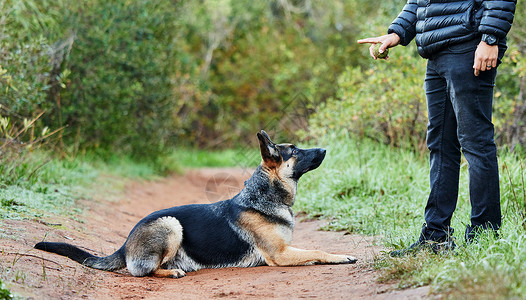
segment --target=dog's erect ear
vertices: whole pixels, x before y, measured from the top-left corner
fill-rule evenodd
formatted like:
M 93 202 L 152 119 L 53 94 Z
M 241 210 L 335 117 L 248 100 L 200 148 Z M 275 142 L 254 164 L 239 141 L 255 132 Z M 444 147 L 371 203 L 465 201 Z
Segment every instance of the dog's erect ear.
M 256 133 L 259 140 L 261 155 L 264 163 L 269 167 L 276 167 L 280 165 L 282 161 L 282 157 L 277 148 L 268 135 L 265 131 L 261 130 L 261 132 Z

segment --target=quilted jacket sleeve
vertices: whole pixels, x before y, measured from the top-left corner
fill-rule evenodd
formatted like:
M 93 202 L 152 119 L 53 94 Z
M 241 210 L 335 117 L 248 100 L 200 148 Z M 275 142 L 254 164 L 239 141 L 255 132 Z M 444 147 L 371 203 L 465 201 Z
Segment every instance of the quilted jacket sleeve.
M 493 35 L 500 39 L 505 38 L 511 27 L 515 12 L 516 0 L 486 0 L 482 1 L 483 13 L 481 21 L 478 30 L 480 33 Z
M 400 38 L 400 44 L 404 46 L 408 45 L 411 41 L 416 35 L 417 8 L 418 8 L 417 0 L 408 0 L 402 11 L 389 27 L 388 29 L 388 33 L 396 33 Z

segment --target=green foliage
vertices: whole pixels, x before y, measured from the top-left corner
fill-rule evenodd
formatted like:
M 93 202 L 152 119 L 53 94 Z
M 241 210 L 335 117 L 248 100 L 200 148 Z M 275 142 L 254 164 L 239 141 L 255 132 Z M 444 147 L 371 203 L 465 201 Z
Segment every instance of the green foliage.
M 494 103 L 494 123 L 496 127 L 496 133 L 497 141 L 502 145 L 508 145 L 513 148 L 518 145 L 523 145 L 526 140 L 525 124 L 524 122 L 526 115 L 526 46 L 521 51 L 519 46 L 515 41 L 511 41 L 508 49 L 502 63 L 499 67 L 497 76 Z
M 53 106 L 46 101 L 47 91 L 50 87 L 49 83 L 52 66 L 49 61 L 53 50 L 48 40 L 40 34 L 28 34 L 33 30 L 37 31 L 42 29 L 38 17 L 43 23 L 50 22 L 49 18 L 36 14 L 39 10 L 36 1 L 18 1 L 10 0 L 0 2 L 0 113 L 13 118 L 12 122 L 21 123 L 23 117 L 34 117 L 43 110 L 48 110 Z
M 337 128 L 348 129 L 360 136 L 368 136 L 385 143 L 423 149 L 425 114 L 421 84 L 424 61 L 418 58 L 414 49 L 395 48 L 388 63 L 373 61 L 367 56 L 367 47 L 354 42 L 358 38 L 381 34 L 403 5 L 395 1 L 372 2 L 363 0 L 315 1 L 249 1 L 209 0 L 198 2 L 103 0 L 73 1 L 22 1 L 6 0 L 0 4 L 0 101 L 3 113 L 18 128 L 25 118 L 32 119 L 45 112 L 35 125 L 36 130 L 65 128 L 57 137 L 60 150 L 91 151 L 110 157 L 115 152 L 130 154 L 136 159 L 156 161 L 158 155 L 166 155 L 175 143 L 193 146 L 226 147 L 249 142 L 254 132 L 260 129 L 275 130 L 280 137 L 290 139 L 299 128 L 308 131 L 306 121 L 318 105 L 328 102 L 311 120 L 313 132 L 322 133 Z M 526 110 L 523 97 L 524 75 L 524 5 L 519 1 L 516 21 L 510 35 L 510 49 L 499 71 L 495 118 L 499 142 L 519 145 L 526 137 L 522 131 L 522 120 Z M 28 135 L 19 139 L 31 140 L 34 136 Z
M 47 83 L 48 78 L 47 76 L 51 69 L 49 63 L 49 57 L 47 54 L 49 47 L 44 38 L 29 42 L 19 42 L 15 44 L 6 41 L 6 39 L 17 39 L 16 35 L 15 37 L 3 32 L 4 38 L 0 39 L 0 48 L 6 52 L 6 55 L 0 56 L 0 81 L 1 83 L 0 94 L 3 104 L 19 114 L 28 116 L 43 108 L 45 104 L 46 91 L 49 87 Z
M 336 78 L 346 64 L 360 64 L 359 47 L 354 41 L 359 28 L 368 14 L 376 8 L 370 1 L 339 1 L 327 2 L 295 1 L 293 7 L 281 6 L 288 1 L 257 1 L 215 1 L 188 2 L 182 7 L 181 20 L 182 38 L 178 39 L 179 71 L 175 77 L 178 87 L 177 94 L 180 101 L 183 134 L 188 139 L 196 141 L 198 145 L 227 146 L 251 139 L 258 129 L 275 130 L 283 137 L 291 137 L 298 128 L 306 128 L 305 121 L 313 106 L 334 95 Z
M 503 60 L 503 64 L 499 66 L 496 84 L 496 89 L 494 105 L 494 121 L 497 130 L 496 134 L 497 140 L 501 145 L 508 145 L 512 150 L 517 146 L 523 146 L 526 141 L 526 134 L 524 121 L 526 117 L 526 24 L 526 4 L 519 1 L 516 8 L 514 23 L 510 32 L 508 42 L 509 47 Z
M 519 45 L 519 48 L 523 55 L 526 50 L 526 18 L 525 20 L 526 12 L 526 4 L 519 1 L 517 1 L 515 13 L 514 22 L 512 27 L 509 33 L 509 36 L 513 41 Z
M 13 295 L 11 293 L 8 289 L 4 288 L 4 285 L 2 281 L 0 279 L 0 299 L 3 300 L 8 300 L 13 299 Z
M 379 61 L 367 68 L 355 67 L 346 69 L 339 78 L 337 98 L 331 98 L 312 115 L 310 121 L 310 132 L 305 134 L 312 136 L 326 136 L 329 132 L 343 130 L 351 132 L 355 137 L 362 138 L 367 137 L 392 146 L 405 146 L 414 149 L 425 150 L 425 138 L 427 114 L 424 94 L 422 87 L 425 69 L 425 61 L 418 57 L 413 47 L 409 49 L 395 49 L 391 52 L 390 59 L 386 61 Z
M 178 17 L 174 5 L 171 1 L 109 1 L 92 0 L 71 5 L 70 12 L 62 22 L 72 25 L 76 38 L 66 65 L 71 71 L 67 89 L 60 94 L 61 102 L 59 121 L 75 130 L 75 134 L 68 137 L 70 143 L 75 141 L 85 148 L 114 152 L 129 153 L 138 158 L 154 158 L 168 149 L 168 138 L 172 135 L 174 100 L 172 93 L 173 84 L 170 77 L 174 72 L 174 55 L 173 34 L 177 29 L 172 21 Z
M 113 1 L 91 0 L 80 3 L 68 1 L 30 1 L 6 1 L 2 7 L 3 27 L 2 49 L 7 49 L 0 67 L 2 90 L 9 97 L 1 100 L 7 115 L 20 121 L 45 111 L 39 125 L 55 128 L 66 127 L 59 137 L 59 144 L 75 151 L 88 149 L 109 156 L 116 151 L 154 160 L 176 142 L 183 144 L 225 147 L 244 142 L 262 127 L 274 129 L 289 138 L 298 128 L 306 128 L 306 120 L 313 106 L 334 95 L 337 77 L 347 64 L 360 65 L 360 46 L 354 43 L 361 25 L 379 7 L 367 0 L 343 0 L 332 3 L 304 1 L 273 1 L 269 2 L 210 0 L 204 2 L 142 1 Z
M 175 73 L 174 37 L 177 6 L 170 1 L 111 1 L 90 0 L 81 2 L 61 1 L 3 1 L 0 11 L 2 19 L 0 41 L 3 53 L 0 57 L 1 102 L 4 113 L 15 123 L 21 123 L 22 118 L 31 118 L 45 110 L 45 116 L 38 122 L 52 128 L 66 127 L 60 141 L 74 150 L 93 149 L 101 153 L 121 152 L 130 154 L 138 158 L 155 160 L 156 156 L 166 152 L 169 146 L 173 144 L 174 118 L 175 100 L 172 93 L 173 85 L 171 76 Z

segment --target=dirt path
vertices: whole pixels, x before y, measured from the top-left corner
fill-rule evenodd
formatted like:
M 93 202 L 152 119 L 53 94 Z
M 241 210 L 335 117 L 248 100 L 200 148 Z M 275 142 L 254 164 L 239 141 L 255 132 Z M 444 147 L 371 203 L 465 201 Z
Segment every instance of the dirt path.
M 149 213 L 166 207 L 194 203 L 207 203 L 230 197 L 239 191 L 250 174 L 241 169 L 202 169 L 188 172 L 185 176 L 176 176 L 155 182 L 134 183 L 127 186 L 125 194 L 119 201 L 82 201 L 90 210 L 82 217 L 85 222 L 79 222 L 66 218 L 35 221 L 3 221 L 3 233 L 16 239 L 0 239 L 0 269 L 4 282 L 17 281 L 9 287 L 18 294 L 39 299 L 155 299 L 262 298 L 294 299 L 303 298 L 348 299 L 420 299 L 428 293 L 428 288 L 393 292 L 390 285 L 376 283 L 378 272 L 371 268 L 371 260 L 382 249 L 374 244 L 374 238 L 333 232 L 317 231 L 324 222 L 314 221 L 297 222 L 294 233 L 293 245 L 300 248 L 321 249 L 329 252 L 354 255 L 360 259 L 356 265 L 331 265 L 327 266 L 232 268 L 203 270 L 189 273 L 186 277 L 179 279 L 139 278 L 132 277 L 127 271 L 107 272 L 89 269 L 61 256 L 35 250 L 31 247 L 47 235 L 46 240 L 68 242 L 85 248 L 98 255 L 107 255 L 120 248 L 134 224 Z

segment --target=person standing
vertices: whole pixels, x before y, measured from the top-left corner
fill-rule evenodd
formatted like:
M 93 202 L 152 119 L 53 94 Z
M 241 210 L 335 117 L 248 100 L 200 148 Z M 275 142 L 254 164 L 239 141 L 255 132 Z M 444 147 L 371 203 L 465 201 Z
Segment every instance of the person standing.
M 425 86 L 428 114 L 427 145 L 430 152 L 430 192 L 425 209 L 425 222 L 418 240 L 408 248 L 391 252 L 390 256 L 401 256 L 427 247 L 436 253 L 451 250 L 456 246 L 452 237 L 451 219 L 457 204 L 461 155 L 463 153 L 469 165 L 469 189 L 471 208 L 471 224 L 467 226 L 465 233 L 466 242 L 470 243 L 481 229 L 497 232 L 501 225 L 501 216 L 497 151 L 494 139 L 494 126 L 492 122 L 493 91 L 497 69 L 506 50 L 506 37 L 513 23 L 516 0 L 474 0 L 456 1 L 408 0 L 402 11 L 389 27 L 387 35 L 359 40 L 358 43 L 371 43 L 370 54 L 376 60 L 373 47 L 380 42 L 380 53 L 398 45 L 407 46 L 414 38 L 419 54 L 427 60 Z

